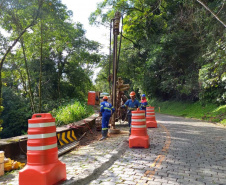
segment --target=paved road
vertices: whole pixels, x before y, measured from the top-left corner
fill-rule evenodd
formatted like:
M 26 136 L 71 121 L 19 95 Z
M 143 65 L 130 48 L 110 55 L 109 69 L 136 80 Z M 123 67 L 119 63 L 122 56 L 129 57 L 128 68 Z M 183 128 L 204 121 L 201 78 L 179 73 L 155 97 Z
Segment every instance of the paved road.
M 193 185 L 210 184 L 226 184 L 226 129 L 212 124 L 199 121 L 192 119 L 187 119 L 164 115 L 157 115 L 158 128 L 148 129 L 151 144 L 149 149 L 133 149 L 127 148 L 124 154 L 107 170 L 95 180 L 89 184 L 103 184 L 107 185 L 114 184 L 151 184 L 155 185 L 168 184 L 189 184 Z
M 96 141 L 87 146 L 75 150 L 59 158 L 62 162 L 66 163 L 67 173 L 67 181 L 60 183 L 64 185 L 75 184 L 88 184 L 92 185 L 99 184 L 103 185 L 126 184 L 149 184 L 153 185 L 178 184 L 188 185 L 217 184 L 226 184 L 226 128 L 209 123 L 202 122 L 196 120 L 157 114 L 156 117 L 158 124 L 158 128 L 152 128 L 147 130 L 150 138 L 150 146 L 148 149 L 128 148 L 128 126 L 118 127 L 123 133 L 118 135 L 112 136 L 106 140 L 100 142 Z M 18 184 L 18 171 L 16 171 L 0 179 L 0 184 Z

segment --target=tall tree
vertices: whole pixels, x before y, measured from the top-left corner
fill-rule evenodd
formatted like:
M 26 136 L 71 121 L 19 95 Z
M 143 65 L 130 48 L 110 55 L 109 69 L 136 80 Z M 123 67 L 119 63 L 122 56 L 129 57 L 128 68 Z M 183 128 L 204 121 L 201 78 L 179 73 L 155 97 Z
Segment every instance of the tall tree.
M 115 12 L 119 11 L 124 15 L 123 36 L 119 67 L 119 76 L 130 81 L 132 88 L 138 88 L 152 97 L 164 99 L 191 100 L 195 101 L 201 98 L 200 92 L 208 94 L 208 91 L 202 90 L 203 78 L 203 72 L 208 68 L 203 68 L 208 63 L 212 67 L 208 69 L 209 76 L 216 68 L 219 74 L 215 73 L 219 78 L 215 78 L 218 82 L 216 86 L 210 89 L 215 92 L 210 94 L 215 102 L 221 96 L 221 103 L 225 99 L 222 93 L 223 85 L 219 85 L 224 77 L 222 70 L 226 67 L 224 63 L 213 66 L 213 59 L 207 60 L 207 54 L 213 57 L 221 53 L 221 58 L 215 57 L 215 61 L 225 57 L 222 54 L 225 42 L 225 28 L 215 19 L 213 19 L 211 14 L 195 0 L 190 1 L 186 0 L 171 1 L 163 0 L 114 0 L 116 1 L 107 0 L 100 3 L 96 11 L 91 14 L 90 19 L 90 24 L 97 24 L 102 23 L 107 25 L 113 17 Z M 226 19 L 224 2 L 219 0 L 217 1 L 204 2 L 218 18 L 224 23 Z M 217 43 L 221 43 L 217 52 L 213 49 Z M 108 6 L 108 11 L 104 10 Z M 202 73 L 199 72 L 203 67 Z
M 8 1 L 6 0 L 1 2 L 1 7 L 0 14 L 1 22 L 0 22 L 3 28 L 8 31 L 12 31 L 13 32 L 12 36 L 13 40 L 13 42 L 8 48 L 1 59 L 0 64 L 0 97 L 2 93 L 2 78 L 1 76 L 3 64 L 5 61 L 7 56 L 20 39 L 23 35 L 28 29 L 36 24 L 39 16 L 40 10 L 43 4 L 43 0 L 41 0 L 30 2 L 23 1 L 25 7 L 31 11 L 29 15 L 27 12 L 23 12 L 24 8 L 24 7 L 18 5 L 20 4 L 18 0 L 10 0 Z M 16 28 L 17 22 L 23 22 L 24 27 L 21 29 L 19 33 L 17 33 L 17 30 L 13 30 Z M 21 11 L 26 15 L 20 15 L 21 17 L 18 16 L 18 12 L 22 12 Z M 28 19 L 24 20 L 23 16 L 26 16 L 27 18 Z M 11 17 L 11 19 L 8 18 Z M 7 14 L 8 16 L 5 15 Z

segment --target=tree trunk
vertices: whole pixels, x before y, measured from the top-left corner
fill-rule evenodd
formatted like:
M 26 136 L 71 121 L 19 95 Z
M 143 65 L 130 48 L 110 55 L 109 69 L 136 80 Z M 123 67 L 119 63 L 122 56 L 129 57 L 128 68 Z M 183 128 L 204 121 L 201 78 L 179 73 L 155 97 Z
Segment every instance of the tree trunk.
M 29 28 L 32 26 L 34 26 L 36 23 L 37 18 L 38 18 L 40 10 L 43 4 L 43 0 L 40 0 L 38 10 L 36 15 L 30 25 L 29 25 L 25 28 L 24 29 L 14 41 L 12 45 L 8 48 L 6 52 L 3 56 L 3 57 L 0 62 L 0 100 L 2 97 L 2 70 L 3 64 L 7 56 L 10 52 L 12 49 L 23 35 L 27 30 Z M 0 106 L 2 105 L 2 101 L 0 101 Z
M 59 56 L 58 67 L 58 97 L 60 100 L 61 96 L 60 89 L 60 85 L 62 73 L 62 52 L 59 52 Z
M 26 56 L 24 43 L 22 37 L 21 39 L 21 43 L 23 51 L 24 58 L 26 71 L 28 79 L 28 84 L 29 94 L 28 92 L 30 101 L 32 112 L 34 113 L 36 112 L 35 109 L 34 99 L 32 90 L 31 85 L 31 81 L 28 67 L 27 63 L 27 59 Z
M 39 113 L 41 113 L 42 101 L 42 93 L 41 89 L 42 81 L 42 68 L 43 54 L 43 32 L 42 25 L 43 27 L 42 23 L 42 19 L 41 22 L 41 29 L 40 27 L 41 31 L 41 40 L 40 55 L 40 70 L 39 85 Z

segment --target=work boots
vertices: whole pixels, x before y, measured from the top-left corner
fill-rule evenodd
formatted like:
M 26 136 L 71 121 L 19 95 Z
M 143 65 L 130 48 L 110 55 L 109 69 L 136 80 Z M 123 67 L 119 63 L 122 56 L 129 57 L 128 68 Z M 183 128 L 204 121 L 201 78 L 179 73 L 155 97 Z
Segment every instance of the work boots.
M 99 139 L 99 141 L 106 139 L 107 137 L 108 130 L 102 130 L 102 138 Z

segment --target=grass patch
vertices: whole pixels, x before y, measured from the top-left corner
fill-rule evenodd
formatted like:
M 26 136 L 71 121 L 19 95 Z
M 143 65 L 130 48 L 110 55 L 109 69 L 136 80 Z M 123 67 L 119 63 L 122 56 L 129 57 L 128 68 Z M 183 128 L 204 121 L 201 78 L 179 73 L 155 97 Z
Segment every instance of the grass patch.
M 209 103 L 209 104 L 204 105 L 199 102 L 192 103 L 188 102 L 184 102 L 168 101 L 162 102 L 155 100 L 149 101 L 149 105 L 151 105 L 155 107 L 155 111 L 158 112 L 160 107 L 160 113 L 186 117 L 191 118 L 195 118 L 199 119 L 216 123 L 220 123 L 224 125 L 226 125 L 226 105 L 218 106 L 214 104 Z
M 87 117 L 93 114 L 94 112 L 93 108 L 94 107 L 87 105 L 87 103 L 82 103 L 76 100 L 75 101 L 66 105 L 58 107 L 57 109 L 53 109 L 50 113 L 56 118 L 56 126 L 59 126 L 64 125 L 78 121 Z

